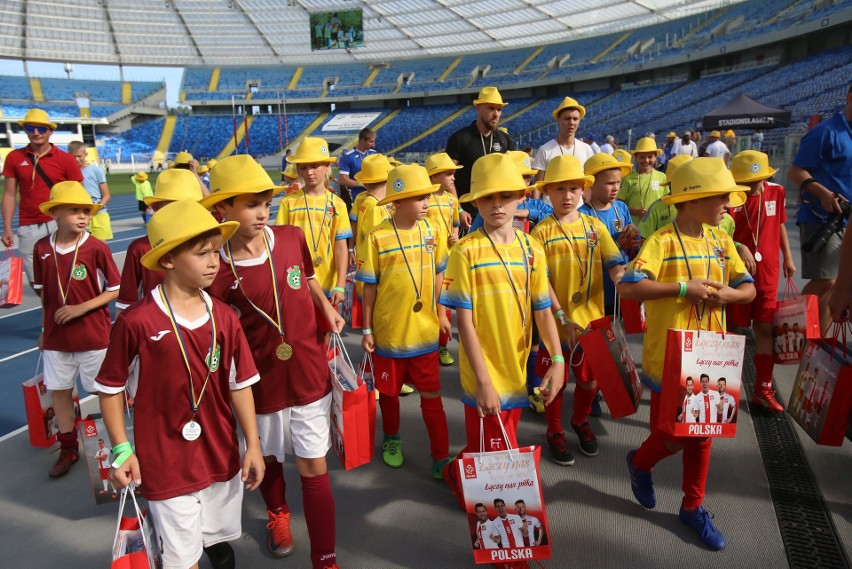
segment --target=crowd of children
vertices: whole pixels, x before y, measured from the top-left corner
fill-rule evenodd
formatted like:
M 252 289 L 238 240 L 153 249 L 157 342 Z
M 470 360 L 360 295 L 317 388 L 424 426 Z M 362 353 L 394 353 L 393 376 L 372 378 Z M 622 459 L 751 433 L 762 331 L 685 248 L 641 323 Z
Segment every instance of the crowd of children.
M 665 175 L 655 167 L 660 151 L 651 137 L 638 139 L 630 161 L 600 152 L 583 161 L 566 153 L 553 156 L 540 173 L 525 152 L 488 153 L 472 165 L 470 192 L 458 198 L 453 180 L 460 167 L 445 152 L 429 156 L 424 165 L 396 165 L 380 154 L 367 155 L 355 180 L 365 188 L 349 210 L 329 184 L 334 158 L 325 139 L 308 136 L 288 158 L 279 187 L 253 158 L 238 154 L 202 168 L 181 153 L 178 167 L 159 174 L 153 192 L 144 171 L 132 176 L 147 235 L 130 244 L 121 274 L 101 238 L 109 238 L 109 219 L 101 211 L 110 196 L 102 171 L 88 164 L 85 144 L 69 147 L 83 172 L 83 182 L 58 182 L 39 209 L 57 221 L 57 231 L 35 243 L 33 286 L 42 299 L 45 384 L 53 393 L 61 453 L 48 475 L 62 477 L 79 458 L 71 390 L 79 373 L 87 390 L 97 393 L 112 446 L 111 480 L 116 489 L 140 484 L 162 541 L 164 567 L 195 567 L 204 552 L 216 569 L 236 566 L 229 542 L 239 536 L 243 488 L 259 489 L 267 509 L 268 549 L 277 558 L 294 551 L 284 473 L 285 457 L 292 456 L 300 479 L 313 568 L 336 568 L 335 507 L 326 460 L 330 442 L 332 387 L 328 369 L 329 334 L 339 334 L 346 324 L 361 331 L 361 347 L 371 358 L 381 416 L 383 462 L 394 469 L 404 465 L 399 396 L 417 390 L 431 454 L 431 476 L 447 483 L 461 506 L 464 502 L 456 459 L 463 453 L 515 447 L 523 409 L 531 406 L 546 416 L 545 442 L 558 465 L 574 465 L 562 418 L 563 397 L 571 375 L 575 380 L 569 424 L 584 455 L 597 456 L 600 446 L 590 423 L 599 383 L 577 341 L 592 321 L 613 314 L 619 298 L 644 301 L 646 316 L 641 375 L 651 390 L 651 435 L 626 457 L 629 483 L 640 505 L 656 507 L 652 468 L 665 457 L 683 452 L 683 493 L 679 517 L 710 549 L 727 545 L 704 505 L 712 439 L 673 437 L 658 429 L 666 331 L 671 328 L 725 329 L 717 311 L 728 305 L 728 326 L 754 328 L 758 384 L 752 401 L 772 411 L 782 411 L 772 386 L 772 324 L 780 270 L 788 278 L 796 271 L 787 237 L 784 189 L 768 181 L 775 173 L 764 153 L 749 150 L 734 157 L 729 171 L 722 159 L 678 156 L 668 161 Z M 442 395 L 439 366 L 456 363 L 449 347 L 454 311 L 459 339 L 458 356 L 465 426 L 463 449 L 454 455 Z M 135 443 L 131 447 L 125 432 L 125 392 L 134 402 Z M 460 224 L 459 203 L 471 203 L 479 213 L 466 235 Z M 353 317 L 347 324 L 338 312 L 354 274 Z M 111 329 L 108 304 L 116 299 L 120 314 Z M 282 194 L 272 225 L 273 197 Z

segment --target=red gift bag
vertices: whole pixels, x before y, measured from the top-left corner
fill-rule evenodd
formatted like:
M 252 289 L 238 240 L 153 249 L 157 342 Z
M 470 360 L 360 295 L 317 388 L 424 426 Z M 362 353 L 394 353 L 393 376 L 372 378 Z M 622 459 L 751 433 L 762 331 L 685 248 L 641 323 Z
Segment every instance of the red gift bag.
M 468 543 L 472 543 L 475 563 L 503 565 L 524 562 L 534 562 L 551 558 L 551 538 L 539 473 L 540 447 L 533 446 L 494 452 L 464 453 L 457 462 L 468 521 Z
M 620 297 L 619 296 L 617 306 L 620 311 L 621 320 L 623 324 L 625 334 L 644 334 L 646 330 L 644 303 L 636 300 L 627 300 Z
M 362 383 L 366 386 L 367 394 L 366 403 L 370 445 L 370 461 L 373 457 L 375 452 L 376 412 L 377 401 L 374 380 L 374 370 L 371 354 L 365 353 L 358 370 L 359 384 Z
M 776 364 L 798 364 L 808 339 L 821 339 L 818 300 L 815 295 L 802 295 L 798 290 L 792 280 L 788 279 L 782 299 L 778 304 L 773 321 L 773 351 Z
M 625 417 L 635 413 L 641 399 L 643 388 L 620 321 L 605 317 L 590 322 L 589 329 L 581 335 L 579 341 L 584 353 L 590 356 L 587 363 L 603 394 L 613 419 Z
M 821 340 L 810 340 L 806 346 L 793 387 L 787 411 L 814 441 L 821 445 L 840 446 L 847 433 L 852 407 L 852 353 L 846 346 L 845 337 L 841 343 L 835 338 L 826 338 Z
M 0 262 L 0 308 L 8 308 L 21 305 L 23 297 L 23 260 L 19 257 L 13 256 L 11 249 L 7 248 L 3 258 Z
M 112 558 L 111 569 L 157 569 L 160 565 L 160 558 L 161 554 L 157 538 L 147 510 L 141 510 L 135 495 L 135 486 L 131 484 L 122 490 L 119 505 L 117 529 L 114 540 Z M 136 513 L 131 517 L 123 516 L 128 494 L 130 496 Z
M 22 385 L 30 442 L 33 447 L 47 448 L 53 445 L 59 432 L 58 424 L 53 411 L 53 395 L 46 387 L 44 383 L 43 374 L 38 373 L 32 378 L 24 381 Z M 75 384 L 72 393 L 75 410 L 75 416 L 79 421 L 80 415 L 79 398 Z
M 334 333 L 331 338 L 331 348 L 329 352 L 329 369 L 332 386 L 331 427 L 331 439 L 332 447 L 345 470 L 352 469 L 370 462 L 373 452 L 373 441 L 370 437 L 370 431 L 368 407 L 368 396 L 373 398 L 373 405 L 375 410 L 375 396 L 367 390 L 367 385 L 356 374 L 339 335 Z
M 744 336 L 731 333 L 695 330 L 669 329 L 667 336 L 658 423 L 660 429 L 672 435 L 702 437 L 732 437 L 736 435 L 737 414 L 741 391 L 741 381 L 746 340 Z

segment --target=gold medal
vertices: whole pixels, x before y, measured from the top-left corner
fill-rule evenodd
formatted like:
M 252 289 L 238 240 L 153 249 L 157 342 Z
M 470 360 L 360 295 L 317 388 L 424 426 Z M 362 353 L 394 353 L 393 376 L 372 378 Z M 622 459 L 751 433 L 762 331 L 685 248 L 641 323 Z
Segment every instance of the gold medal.
M 293 354 L 293 350 L 291 346 L 285 342 L 282 342 L 276 349 L 276 356 L 279 360 L 283 361 L 287 361 L 291 358 Z
M 314 266 L 318 266 L 322 265 L 323 261 L 323 259 L 321 256 L 317 256 L 313 259 L 314 265 Z
M 413 312 L 418 313 L 422 310 L 423 304 L 420 300 L 417 300 L 413 306 Z
M 582 295 L 580 291 L 576 292 L 572 295 L 571 300 L 575 303 L 580 303 L 582 300 Z

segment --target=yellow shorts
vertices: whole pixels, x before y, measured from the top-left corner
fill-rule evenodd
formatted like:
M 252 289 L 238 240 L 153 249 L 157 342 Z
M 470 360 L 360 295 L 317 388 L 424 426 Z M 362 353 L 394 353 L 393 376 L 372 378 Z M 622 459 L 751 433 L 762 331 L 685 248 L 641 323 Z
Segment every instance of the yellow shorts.
M 98 213 L 90 219 L 89 228 L 90 233 L 95 237 L 103 241 L 105 241 L 113 238 L 110 217 L 107 211 L 103 211 Z

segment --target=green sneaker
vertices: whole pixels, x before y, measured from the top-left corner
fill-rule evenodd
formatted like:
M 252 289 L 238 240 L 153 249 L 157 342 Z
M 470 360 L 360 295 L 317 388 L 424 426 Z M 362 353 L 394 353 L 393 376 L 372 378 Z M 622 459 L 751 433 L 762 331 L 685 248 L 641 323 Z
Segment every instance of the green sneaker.
M 448 366 L 454 364 L 455 362 L 454 358 L 446 347 L 440 347 L 439 352 L 439 361 L 441 365 Z
M 442 472 L 444 468 L 447 464 L 454 459 L 451 457 L 445 457 L 447 458 L 432 461 L 432 466 L 431 470 L 433 479 L 434 478 L 437 480 L 443 480 Z
M 402 452 L 402 443 L 398 435 L 392 436 L 385 435 L 383 446 L 383 460 L 389 467 L 398 468 L 403 465 L 404 458 Z
M 399 396 L 406 396 L 411 394 L 414 393 L 414 388 L 407 384 L 403 384 L 402 388 L 400 390 Z

